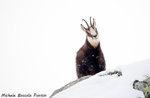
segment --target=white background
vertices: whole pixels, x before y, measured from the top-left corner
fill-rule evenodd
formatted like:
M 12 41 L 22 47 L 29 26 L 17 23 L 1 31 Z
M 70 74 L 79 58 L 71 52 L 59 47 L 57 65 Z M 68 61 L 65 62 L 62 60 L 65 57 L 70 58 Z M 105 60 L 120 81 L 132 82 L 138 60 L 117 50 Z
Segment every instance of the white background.
M 85 40 L 85 33 L 81 30 L 80 25 L 83 18 L 89 21 L 90 15 L 96 19 L 96 25 L 99 32 L 100 38 L 101 47 L 104 53 L 105 59 L 106 59 L 107 69 L 112 69 L 119 65 L 126 65 L 134 62 L 139 61 L 150 58 L 150 1 L 148 0 L 0 0 L 0 93 L 45 93 L 49 96 L 52 92 L 52 91 L 77 78 L 75 68 L 75 61 L 76 53 L 80 47 L 84 44 Z

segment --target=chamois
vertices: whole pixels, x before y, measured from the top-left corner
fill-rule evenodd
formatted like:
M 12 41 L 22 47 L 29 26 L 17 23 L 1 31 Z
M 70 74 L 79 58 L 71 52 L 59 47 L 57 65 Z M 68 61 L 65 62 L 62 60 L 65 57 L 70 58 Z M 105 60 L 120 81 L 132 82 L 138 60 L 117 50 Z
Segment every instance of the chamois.
M 81 27 L 84 32 L 86 32 L 86 40 L 84 45 L 78 50 L 76 58 L 76 69 L 78 78 L 89 75 L 93 75 L 97 73 L 105 70 L 105 61 L 103 53 L 100 46 L 100 42 L 98 32 L 96 27 L 96 23 L 94 18 L 93 17 L 93 22 L 92 24 L 91 18 L 90 16 L 90 27 L 89 25 L 83 18 L 82 20 L 86 23 L 87 27 L 86 29 L 81 23 Z

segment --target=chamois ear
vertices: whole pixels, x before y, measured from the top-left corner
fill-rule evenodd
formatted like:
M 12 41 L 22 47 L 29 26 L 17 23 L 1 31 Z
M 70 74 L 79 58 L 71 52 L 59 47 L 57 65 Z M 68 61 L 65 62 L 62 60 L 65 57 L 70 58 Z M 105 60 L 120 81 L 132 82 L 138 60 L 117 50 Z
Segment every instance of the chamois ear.
M 82 30 L 86 32 L 86 28 L 81 24 L 81 26 Z

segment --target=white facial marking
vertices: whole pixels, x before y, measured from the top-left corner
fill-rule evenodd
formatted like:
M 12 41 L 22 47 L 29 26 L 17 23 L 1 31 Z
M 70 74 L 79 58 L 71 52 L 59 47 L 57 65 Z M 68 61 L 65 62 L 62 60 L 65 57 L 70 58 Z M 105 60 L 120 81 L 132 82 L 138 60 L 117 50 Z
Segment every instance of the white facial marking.
M 100 41 L 99 42 L 99 37 L 97 36 L 96 38 L 92 38 L 87 36 L 87 39 L 91 45 L 95 48 L 97 47 Z
M 96 34 L 95 30 L 91 27 L 90 28 L 90 32 L 94 37 Z

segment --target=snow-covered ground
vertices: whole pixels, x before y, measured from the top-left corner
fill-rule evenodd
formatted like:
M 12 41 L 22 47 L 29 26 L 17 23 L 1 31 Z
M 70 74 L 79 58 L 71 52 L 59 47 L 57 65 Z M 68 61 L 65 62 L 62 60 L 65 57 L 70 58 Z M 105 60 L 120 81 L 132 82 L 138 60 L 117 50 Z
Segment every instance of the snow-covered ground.
M 125 66 L 120 66 L 114 70 L 118 70 L 122 72 L 122 76 L 113 75 L 99 76 L 105 74 L 109 72 L 113 72 L 113 70 L 108 71 L 101 72 L 93 76 L 88 79 L 81 82 L 59 93 L 52 97 L 53 98 L 136 98 L 140 97 L 141 98 L 145 98 L 143 93 L 134 89 L 133 88 L 133 82 L 136 80 L 142 80 L 146 79 L 147 76 L 150 76 L 150 59 L 148 60 L 147 60 L 139 62 Z

